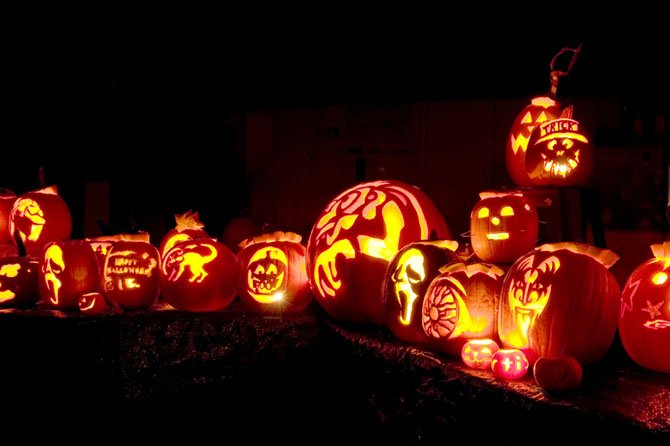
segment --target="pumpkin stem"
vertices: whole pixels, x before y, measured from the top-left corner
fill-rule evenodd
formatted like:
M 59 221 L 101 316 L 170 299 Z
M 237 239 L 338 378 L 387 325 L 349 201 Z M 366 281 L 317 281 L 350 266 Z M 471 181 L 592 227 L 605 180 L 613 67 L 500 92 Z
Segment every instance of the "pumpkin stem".
M 45 168 L 45 166 L 40 166 L 38 170 L 38 183 L 40 188 L 43 188 L 47 186 Z
M 549 94 L 550 98 L 556 99 L 559 77 L 562 77 L 568 75 L 577 59 L 581 51 L 582 43 L 576 48 L 568 48 L 564 47 L 553 57 L 550 63 L 550 80 L 551 84 Z M 573 54 L 567 69 L 563 71 L 555 69 L 555 64 L 559 56 L 568 52 L 572 52 Z
M 18 256 L 20 257 L 24 257 L 26 256 L 26 252 L 25 245 L 20 235 L 19 230 L 15 228 L 13 236 L 14 237 L 18 252 Z

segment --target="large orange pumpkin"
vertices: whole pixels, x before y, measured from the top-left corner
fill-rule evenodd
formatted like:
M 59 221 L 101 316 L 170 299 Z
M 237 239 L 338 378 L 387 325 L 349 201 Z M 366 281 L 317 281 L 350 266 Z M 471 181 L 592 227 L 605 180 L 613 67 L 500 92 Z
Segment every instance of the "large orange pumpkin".
M 70 237 L 72 224 L 70 212 L 66 203 L 58 194 L 56 186 L 51 186 L 46 188 L 21 195 L 14 203 L 10 217 L 10 233 L 18 232 L 29 256 L 40 257 L 43 249 L 49 242 L 65 240 Z
M 512 180 L 519 186 L 530 186 L 533 184 L 530 180 L 526 170 L 526 153 L 531 135 L 536 127 L 541 124 L 556 118 L 561 114 L 560 106 L 556 101 L 548 97 L 537 97 L 532 99 L 530 104 L 525 107 L 516 117 L 510 129 L 507 140 L 506 147 L 506 160 L 508 172 Z
M 222 309 L 229 305 L 236 295 L 237 261 L 231 250 L 224 245 L 212 239 L 198 238 L 177 243 L 169 250 L 161 260 L 161 268 L 159 286 L 164 299 L 177 309 L 195 312 L 213 311 Z
M 605 355 L 613 339 L 618 321 L 620 292 L 616 279 L 608 270 L 619 258 L 614 253 L 585 244 L 568 243 L 545 244 L 517 260 L 506 275 L 500 299 L 498 326 L 500 338 L 504 346 L 524 350 L 532 364 L 539 357 L 572 356 L 583 364 L 594 362 Z
M 165 234 L 162 240 L 158 250 L 162 259 L 175 244 L 183 241 L 200 238 L 209 238 L 209 236 L 204 230 L 204 224 L 200 221 L 198 212 L 194 212 L 190 210 L 183 214 L 175 214 L 175 218 L 176 226 Z
M 441 268 L 441 273 L 431 283 L 424 298 L 421 317 L 424 331 L 436 349 L 456 357 L 461 355 L 464 344 L 470 339 L 497 339 L 496 313 L 503 271 L 496 266 L 484 264 L 472 264 L 454 263 Z
M 633 360 L 644 367 L 661 372 L 670 373 L 670 240 L 662 244 L 652 245 L 652 251 L 655 257 L 641 264 L 630 276 L 624 288 L 622 295 L 619 331 L 624 348 Z
M 386 325 L 397 338 L 411 343 L 426 343 L 430 340 L 423 331 L 421 321 L 421 310 L 425 293 L 431 282 L 439 273 L 442 266 L 459 261 L 456 251 L 458 247 L 458 242 L 449 240 L 414 242 L 407 245 L 397 252 L 388 265 L 384 282 L 384 291 L 382 295 L 382 303 L 384 307 Z
M 311 287 L 317 300 L 327 312 L 335 318 L 359 322 L 371 321 L 378 324 L 383 323 L 383 309 L 381 303 L 381 293 L 384 276 L 388 262 L 399 249 L 413 241 L 433 239 L 450 239 L 450 233 L 443 218 L 431 200 L 418 188 L 396 181 L 375 181 L 356 185 L 337 196 L 327 205 L 312 228 L 307 248 L 307 269 Z
M 53 242 L 45 247 L 42 258 L 39 276 L 39 289 L 43 302 L 57 309 L 77 309 L 80 297 L 84 294 L 99 291 L 99 278 L 97 262 L 95 256 L 87 242 L 77 240 L 73 241 Z
M 312 298 L 306 271 L 305 258 L 305 247 L 300 244 L 301 235 L 279 231 L 271 234 L 265 234 L 246 241 L 241 244 L 242 249 L 237 255 L 239 270 L 238 286 L 240 298 L 245 306 L 252 311 L 263 313 L 281 313 L 303 310 L 310 302 Z
M 11 210 L 16 199 L 16 195 L 11 191 L 7 189 L 0 189 L 0 245 L 4 245 L 13 243 L 14 239 L 13 235 L 10 231 L 10 226 L 9 222 L 10 218 Z
M 538 214 L 534 205 L 530 202 L 519 192 L 481 192 L 480 201 L 474 206 L 470 219 L 470 236 L 473 249 L 478 258 L 485 262 L 502 263 L 510 263 L 529 251 L 535 246 L 538 235 Z
M 106 298 L 124 308 L 133 309 L 147 308 L 155 303 L 159 293 L 158 287 L 160 258 L 157 249 L 150 244 L 147 237 L 146 241 L 117 241 L 110 247 L 105 259 L 101 280 L 101 288 Z
M 566 186 L 581 185 L 587 182 L 592 171 L 593 161 L 592 147 L 579 122 L 573 119 L 561 117 L 539 125 L 534 131 L 529 142 L 526 154 L 526 172 L 533 185 L 542 186 Z

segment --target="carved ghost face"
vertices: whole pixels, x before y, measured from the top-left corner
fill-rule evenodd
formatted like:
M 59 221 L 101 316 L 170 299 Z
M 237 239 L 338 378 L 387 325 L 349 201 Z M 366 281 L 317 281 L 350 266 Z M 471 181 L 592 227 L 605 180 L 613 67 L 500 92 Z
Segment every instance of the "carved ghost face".
M 50 301 L 55 305 L 59 305 L 59 292 L 62 286 L 60 278 L 65 269 L 65 264 L 63 258 L 63 252 L 60 246 L 53 244 L 45 251 L 42 268 L 44 275 L 44 280 L 48 289 L 51 293 L 49 297 Z
M 423 254 L 417 249 L 412 248 L 406 251 L 402 254 L 398 262 L 397 268 L 391 277 L 394 287 L 396 298 L 400 306 L 401 310 L 400 322 L 405 325 L 411 324 L 411 315 L 415 300 L 419 297 L 419 288 L 426 276 Z

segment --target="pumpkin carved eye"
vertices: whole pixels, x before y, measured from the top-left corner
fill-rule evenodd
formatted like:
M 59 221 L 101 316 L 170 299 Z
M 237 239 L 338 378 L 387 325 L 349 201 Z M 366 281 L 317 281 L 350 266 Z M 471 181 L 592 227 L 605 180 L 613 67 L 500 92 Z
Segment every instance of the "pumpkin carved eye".
M 514 211 L 512 207 L 510 206 L 506 206 L 502 208 L 500 216 L 512 216 L 514 215 Z
M 489 216 L 489 209 L 486 207 L 482 207 L 478 212 L 478 218 L 488 218 Z
M 568 138 L 564 139 L 561 142 L 565 149 L 570 149 L 574 146 L 574 142 L 570 139 L 566 139 Z
M 524 115 L 524 116 L 521 121 L 522 124 L 531 124 L 532 122 L 532 117 L 530 111 Z

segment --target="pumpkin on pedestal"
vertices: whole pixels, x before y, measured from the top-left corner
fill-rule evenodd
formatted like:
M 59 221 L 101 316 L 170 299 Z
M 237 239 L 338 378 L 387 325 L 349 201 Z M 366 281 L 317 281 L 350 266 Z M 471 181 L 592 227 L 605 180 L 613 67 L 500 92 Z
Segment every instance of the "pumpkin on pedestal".
M 12 231 L 10 233 L 10 226 L 9 222 L 10 218 L 11 210 L 16 199 L 16 195 L 8 189 L 0 188 L 0 245 L 12 244 L 14 240 Z
M 615 277 L 608 270 L 619 258 L 612 252 L 585 244 L 569 243 L 544 244 L 517 260 L 506 275 L 500 299 L 498 326 L 499 335 L 504 346 L 523 350 L 532 364 L 539 357 L 572 356 L 583 364 L 591 363 L 603 357 L 609 348 L 615 334 L 619 311 L 620 290 Z
M 157 249 L 149 243 L 149 237 L 147 233 L 144 241 L 137 240 L 131 241 L 117 241 L 110 247 L 105 259 L 101 280 L 101 287 L 104 294 L 110 301 L 115 302 L 124 308 L 133 309 L 147 308 L 153 305 L 157 300 L 159 293 L 158 287 L 160 258 Z
M 21 195 L 14 203 L 10 215 L 10 233 L 18 232 L 29 256 L 40 257 L 43 249 L 49 242 L 65 240 L 70 237 L 72 224 L 70 212 L 66 203 L 58 194 L 56 186 L 51 186 L 46 188 Z
M 621 309 L 619 324 L 619 331 L 624 348 L 632 359 L 642 366 L 660 372 L 670 373 L 670 240 L 661 244 L 651 245 L 654 258 L 645 262 L 632 272 L 622 292 Z
M 504 263 L 512 262 L 535 247 L 538 235 L 538 214 L 534 205 L 519 192 L 481 192 L 480 201 L 474 206 L 470 219 L 470 236 L 473 249 L 478 258 L 485 262 Z
M 382 304 L 385 310 L 385 321 L 387 326 L 396 337 L 402 340 L 413 343 L 427 343 L 429 339 L 424 332 L 421 323 L 421 310 L 425 293 L 432 280 L 438 275 L 441 267 L 447 264 L 460 261 L 456 251 L 458 247 L 458 242 L 449 240 L 437 240 L 410 243 L 397 252 L 388 265 L 384 282 L 385 286 L 382 296 Z
M 548 97 L 537 97 L 532 99 L 530 104 L 525 107 L 516 117 L 510 129 L 507 140 L 506 149 L 506 160 L 508 172 L 514 183 L 520 186 L 529 186 L 534 185 L 529 178 L 526 169 L 526 153 L 531 135 L 537 126 L 560 116 L 561 112 L 560 106 L 555 100 Z
M 312 229 L 307 248 L 307 269 L 312 290 L 318 302 L 333 318 L 360 322 L 370 321 L 381 325 L 384 318 L 380 295 L 388 262 L 398 250 L 410 242 L 432 239 L 450 239 L 450 233 L 443 218 L 431 200 L 418 188 L 396 181 L 385 180 L 358 184 L 335 197 L 321 213 Z
M 526 171 L 532 184 L 538 186 L 568 186 L 581 185 L 587 182 L 591 173 L 593 165 L 592 147 L 579 122 L 573 119 L 562 117 L 547 122 L 540 125 L 533 131 L 526 154 Z
M 194 212 L 190 210 L 183 214 L 175 214 L 176 227 L 172 229 L 164 236 L 158 250 L 162 259 L 170 249 L 177 243 L 188 240 L 202 238 L 209 238 L 209 236 L 203 229 L 205 225 L 200 221 L 198 212 Z
M 496 316 L 503 271 L 496 266 L 484 264 L 471 264 L 455 263 L 440 269 L 441 273 L 431 283 L 424 297 L 421 317 L 423 330 L 436 349 L 456 357 L 461 355 L 464 344 L 471 339 L 493 339 L 497 338 Z
M 241 250 L 237 255 L 239 270 L 239 295 L 244 305 L 252 311 L 260 313 L 276 313 L 293 312 L 303 310 L 310 302 L 312 298 L 305 263 L 305 247 L 300 244 L 302 238 L 299 234 L 279 231 L 271 234 L 266 234 L 247 240 L 241 244 Z
M 237 287 L 237 262 L 235 256 L 228 247 L 212 239 L 202 238 L 178 242 L 169 250 L 161 260 L 161 267 L 159 285 L 161 293 L 167 302 L 177 309 L 195 312 L 214 311 L 222 309 L 229 305 L 236 295 Z
M 77 240 L 73 241 L 51 242 L 44 250 L 39 275 L 39 290 L 43 301 L 52 307 L 63 310 L 78 308 L 80 298 L 83 294 L 98 291 L 99 285 L 98 265 L 93 252 L 87 242 Z

